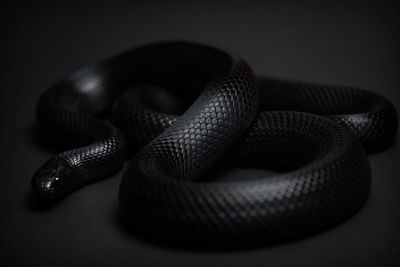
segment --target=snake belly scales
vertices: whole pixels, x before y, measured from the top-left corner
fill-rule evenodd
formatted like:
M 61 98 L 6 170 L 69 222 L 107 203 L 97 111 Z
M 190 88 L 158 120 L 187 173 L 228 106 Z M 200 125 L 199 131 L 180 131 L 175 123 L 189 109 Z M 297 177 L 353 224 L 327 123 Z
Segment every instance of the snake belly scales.
M 264 77 L 255 77 L 250 67 L 242 58 L 214 47 L 183 41 L 166 41 L 134 48 L 94 65 L 81 69 L 51 86 L 39 97 L 36 112 L 39 125 L 59 142 L 71 145 L 70 149 L 53 156 L 35 172 L 31 184 L 35 195 L 43 201 L 54 201 L 89 183 L 108 177 L 120 170 L 127 158 L 131 159 L 124 173 L 119 191 L 119 202 L 124 217 L 132 227 L 145 228 L 168 239 L 181 239 L 187 242 L 212 242 L 229 244 L 235 242 L 243 244 L 284 240 L 330 227 L 347 218 L 363 205 L 368 198 L 370 187 L 370 166 L 366 153 L 375 153 L 388 147 L 393 143 L 397 129 L 397 115 L 394 107 L 385 97 L 357 88 L 290 81 Z M 279 170 L 277 175 L 254 179 L 247 177 L 239 181 L 213 181 L 215 166 L 238 166 Z

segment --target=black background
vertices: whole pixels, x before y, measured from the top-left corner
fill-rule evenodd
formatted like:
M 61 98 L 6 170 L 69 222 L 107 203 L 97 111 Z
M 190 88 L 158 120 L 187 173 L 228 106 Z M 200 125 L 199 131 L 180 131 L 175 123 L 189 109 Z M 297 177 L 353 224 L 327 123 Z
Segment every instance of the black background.
M 334 228 L 314 236 L 283 244 L 230 251 L 196 250 L 174 247 L 133 236 L 120 224 L 117 214 L 117 191 L 121 173 L 111 178 L 83 188 L 50 209 L 40 209 L 32 203 L 29 184 L 32 174 L 53 152 L 35 133 L 33 112 L 37 98 L 46 87 L 79 67 L 92 63 L 128 48 L 152 41 L 168 39 L 183 39 L 202 42 L 234 51 L 244 57 L 258 74 L 329 83 L 352 85 L 381 93 L 388 98 L 400 109 L 400 28 L 399 9 L 395 5 L 379 1 L 374 3 L 324 2 L 304 4 L 294 2 L 227 2 L 199 4 L 167 1 L 139 3 L 131 2 L 106 4 L 97 1 L 90 4 L 39 4 L 32 2 L 1 6 L 1 39 L 2 43 L 0 97 L 1 138 L 0 165 L 0 205 L 1 210 L 0 233 L 0 266 L 4 260 L 9 265 L 54 265 L 58 266 L 82 264 L 152 266 L 267 266 L 301 264 L 309 266 L 376 265 L 400 266 L 399 226 L 400 180 L 399 143 L 384 152 L 370 156 L 373 182 L 369 201 L 355 216 Z

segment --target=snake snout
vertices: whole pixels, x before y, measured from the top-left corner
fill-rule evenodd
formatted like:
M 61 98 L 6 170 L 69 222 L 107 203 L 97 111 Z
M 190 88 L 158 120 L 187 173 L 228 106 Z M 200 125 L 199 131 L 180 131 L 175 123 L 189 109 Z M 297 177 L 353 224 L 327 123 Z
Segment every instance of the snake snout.
M 59 195 L 57 193 L 64 183 L 62 177 L 55 175 L 48 176 L 42 175 L 35 175 L 32 181 L 32 187 L 34 192 L 41 198 L 45 198 L 47 199 L 52 198 L 57 195 Z
M 31 182 L 31 185 L 34 192 L 39 198 L 46 199 L 55 199 L 62 195 L 67 190 L 65 190 L 70 179 L 71 171 L 59 164 L 55 167 L 53 163 L 47 163 L 36 171 Z

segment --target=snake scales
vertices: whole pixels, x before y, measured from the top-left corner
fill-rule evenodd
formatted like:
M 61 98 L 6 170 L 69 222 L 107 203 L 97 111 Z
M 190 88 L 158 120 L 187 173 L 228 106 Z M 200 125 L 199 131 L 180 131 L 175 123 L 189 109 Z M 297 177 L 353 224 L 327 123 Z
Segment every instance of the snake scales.
M 225 243 L 233 242 L 252 243 L 290 238 L 331 226 L 353 214 L 367 199 L 370 186 L 370 166 L 365 152 L 375 152 L 385 149 L 393 142 L 397 127 L 397 114 L 392 104 L 382 96 L 360 89 L 255 77 L 249 65 L 241 58 L 213 47 L 187 42 L 163 42 L 132 49 L 95 65 L 84 68 L 51 86 L 40 98 L 37 107 L 37 119 L 42 127 L 61 142 L 81 146 L 52 156 L 34 175 L 32 181 L 33 190 L 38 197 L 47 201 L 58 199 L 86 184 L 108 177 L 120 169 L 129 154 L 132 159 L 123 175 L 119 195 L 120 203 L 126 218 L 136 227 L 143 227 L 168 238 L 180 238 L 192 242 L 209 241 Z M 260 179 L 245 179 L 241 181 L 213 182 L 213 166 L 243 166 L 281 170 L 281 174 Z

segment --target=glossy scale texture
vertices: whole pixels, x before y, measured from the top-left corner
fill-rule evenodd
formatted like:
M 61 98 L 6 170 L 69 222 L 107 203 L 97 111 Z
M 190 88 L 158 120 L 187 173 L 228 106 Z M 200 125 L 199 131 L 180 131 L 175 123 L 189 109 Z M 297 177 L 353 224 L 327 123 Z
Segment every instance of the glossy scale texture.
M 218 49 L 188 42 L 163 42 L 136 48 L 79 71 L 54 85 L 43 94 L 38 103 L 37 114 L 39 123 L 58 140 L 87 145 L 60 153 L 52 158 L 35 173 L 32 182 L 34 192 L 43 199 L 57 199 L 88 183 L 107 177 L 121 168 L 127 155 L 133 157 L 122 179 L 119 196 L 122 209 L 126 219 L 143 232 L 171 240 L 198 243 L 249 244 L 287 239 L 329 227 L 353 214 L 367 200 L 370 183 L 370 167 L 365 151 L 376 152 L 390 146 L 397 129 L 397 114 L 390 102 L 383 97 L 360 89 L 286 81 L 268 78 L 255 78 L 251 69 L 244 60 Z M 222 182 L 213 182 L 213 166 L 233 165 L 279 169 L 283 174 L 256 180 Z

